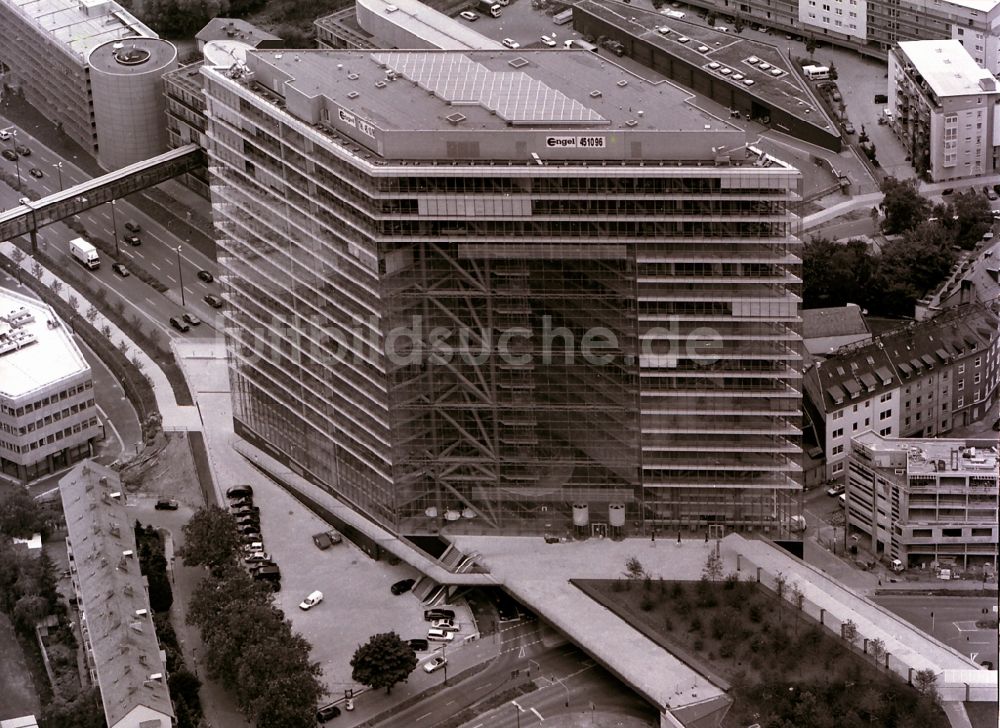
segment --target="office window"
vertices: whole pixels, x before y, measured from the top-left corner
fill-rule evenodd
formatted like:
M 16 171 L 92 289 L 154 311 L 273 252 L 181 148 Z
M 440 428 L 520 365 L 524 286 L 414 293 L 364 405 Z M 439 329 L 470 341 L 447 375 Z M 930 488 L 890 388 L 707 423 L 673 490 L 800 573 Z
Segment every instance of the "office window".
M 879 417 L 879 421 L 883 421 L 890 418 L 892 415 L 892 410 L 891 409 L 880 412 Z
M 887 427 L 879 431 L 879 434 L 883 436 L 887 436 L 891 435 L 891 427 Z
M 834 430 L 833 429 L 832 436 L 834 439 L 839 438 L 843 436 L 843 428 L 839 428 Z
M 836 445 L 832 450 L 832 455 L 837 455 L 842 454 L 844 450 L 844 446 L 842 445 Z

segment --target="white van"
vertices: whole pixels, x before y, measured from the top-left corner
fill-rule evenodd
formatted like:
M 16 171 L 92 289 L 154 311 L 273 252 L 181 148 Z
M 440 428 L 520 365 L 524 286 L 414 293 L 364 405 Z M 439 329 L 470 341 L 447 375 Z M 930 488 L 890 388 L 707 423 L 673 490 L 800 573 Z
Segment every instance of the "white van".
M 803 67 L 803 72 L 807 79 L 812 80 L 826 80 L 830 78 L 829 68 L 825 66 L 807 65 Z

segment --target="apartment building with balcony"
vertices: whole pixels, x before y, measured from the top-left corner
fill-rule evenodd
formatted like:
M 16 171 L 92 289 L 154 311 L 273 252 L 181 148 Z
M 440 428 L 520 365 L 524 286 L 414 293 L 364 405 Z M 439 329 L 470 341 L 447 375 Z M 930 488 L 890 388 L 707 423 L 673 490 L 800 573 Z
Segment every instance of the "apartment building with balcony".
M 1000 0 L 688 0 L 687 4 L 729 16 L 739 16 L 746 24 L 761 24 L 769 28 L 851 49 L 876 58 L 886 59 L 890 49 L 902 41 L 953 39 L 961 43 L 977 63 L 996 73 L 1000 73 Z
M 172 728 L 174 715 L 168 688 L 164 654 L 157 639 L 145 578 L 141 573 L 133 529 L 135 514 L 124 504 L 124 494 L 117 472 L 91 460 L 78 465 L 58 482 L 67 530 L 66 545 L 74 593 L 77 599 L 84 650 L 91 683 L 99 688 L 108 728 Z
M 97 154 L 99 147 L 89 69 L 89 53 L 102 44 L 136 37 L 157 38 L 157 34 L 113 0 L 0 0 L 0 66 L 6 91 L 21 93 L 29 103 L 85 150 Z
M 989 565 L 994 571 L 997 567 L 998 531 L 998 449 L 996 441 L 971 441 L 956 439 L 905 439 L 884 437 L 870 431 L 852 437 L 846 491 L 847 527 L 863 533 L 871 539 L 873 551 L 890 559 L 899 559 L 908 569 L 933 563 L 956 565 L 965 570 L 971 567 Z
M 845 475 L 852 436 L 870 430 L 883 437 L 938 436 L 981 419 L 998 398 L 1000 335 L 997 315 L 983 305 L 975 304 L 954 308 L 929 321 L 907 325 L 877 337 L 870 343 L 846 347 L 812 366 L 805 375 L 806 404 L 826 458 L 826 479 L 839 480 Z
M 1000 116 L 995 108 L 1000 98 L 1000 86 L 991 72 L 979 66 L 957 40 L 936 41 L 928 40 L 901 43 L 889 53 L 889 109 L 893 114 L 892 127 L 910 155 L 917 173 L 937 182 L 994 174 L 1000 162 Z
M 64 325 L 50 308 L 37 300 L 12 291 L 2 290 L 0 294 L 0 470 L 5 474 L 26 482 L 61 469 L 92 454 L 92 443 L 104 435 L 96 407 L 91 369 Z
M 397 534 L 426 534 L 449 530 L 509 534 L 577 529 L 610 534 L 638 533 L 662 526 L 773 528 L 785 525 L 798 508 L 801 404 L 800 263 L 793 210 L 800 197 L 800 173 L 781 162 L 754 157 L 744 132 L 688 103 L 689 93 L 667 82 L 650 83 L 595 54 L 534 51 L 289 51 L 248 51 L 245 73 L 205 65 L 212 196 L 226 290 L 225 327 L 237 432 L 313 483 Z

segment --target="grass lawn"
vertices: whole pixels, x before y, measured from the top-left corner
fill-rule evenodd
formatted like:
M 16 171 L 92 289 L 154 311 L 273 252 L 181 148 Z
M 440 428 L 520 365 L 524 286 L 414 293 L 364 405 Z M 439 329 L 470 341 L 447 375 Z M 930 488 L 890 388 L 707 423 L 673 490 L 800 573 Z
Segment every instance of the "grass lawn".
M 756 583 L 729 579 L 718 582 L 672 582 L 656 580 L 576 581 L 577 586 L 714 682 L 727 689 L 735 702 L 723 725 L 734 728 L 759 723 L 763 726 L 798 726 L 810 728 L 912 728 L 949 728 L 945 713 L 915 690 L 874 664 L 871 658 L 851 650 L 847 642 L 833 636 L 786 599 L 782 600 Z

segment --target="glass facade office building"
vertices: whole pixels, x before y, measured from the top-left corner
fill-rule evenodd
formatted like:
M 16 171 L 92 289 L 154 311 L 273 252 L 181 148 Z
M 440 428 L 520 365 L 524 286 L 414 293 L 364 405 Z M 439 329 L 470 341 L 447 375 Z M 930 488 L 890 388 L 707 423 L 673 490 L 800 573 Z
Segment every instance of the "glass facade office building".
M 205 69 L 211 182 L 227 303 L 225 319 L 237 431 L 396 534 L 425 534 L 447 529 L 504 534 L 576 531 L 619 534 L 720 523 L 736 528 L 774 528 L 798 511 L 801 398 L 800 267 L 793 209 L 800 196 L 797 170 L 748 156 L 738 129 L 683 104 L 684 94 L 665 83 L 655 94 L 626 72 L 586 53 L 406 52 L 251 52 L 246 69 Z M 692 132 L 659 132 L 650 117 L 663 111 Z M 534 101 L 518 106 L 502 87 L 510 79 Z M 624 112 L 630 93 L 641 94 L 646 110 Z M 477 76 L 488 81 L 472 91 L 455 80 Z M 556 119 L 573 130 L 551 131 Z

